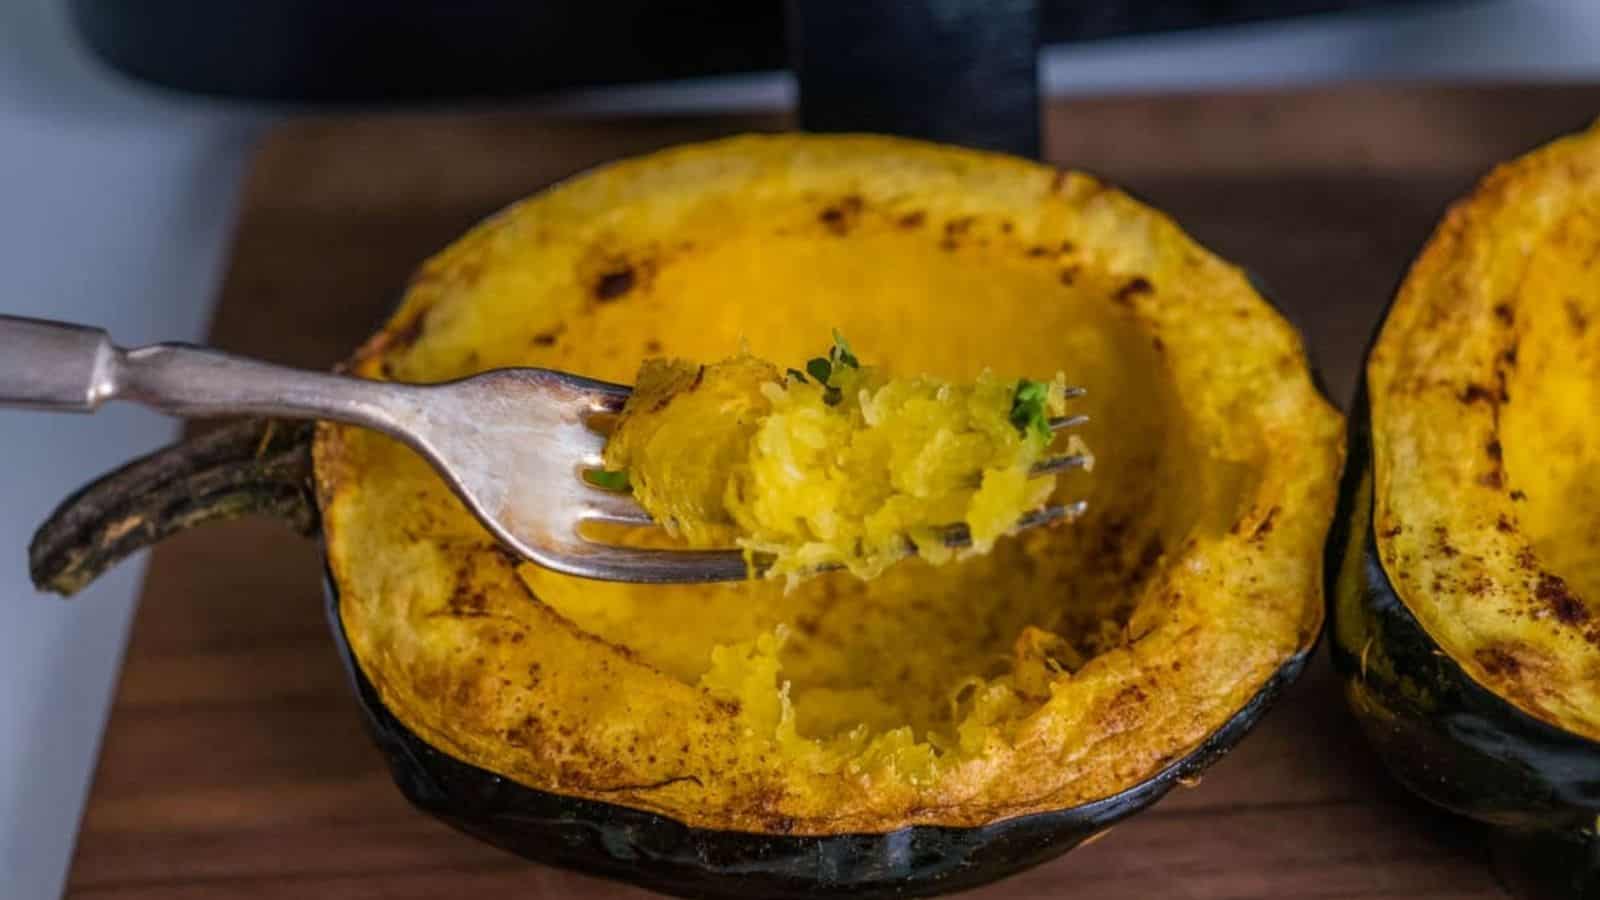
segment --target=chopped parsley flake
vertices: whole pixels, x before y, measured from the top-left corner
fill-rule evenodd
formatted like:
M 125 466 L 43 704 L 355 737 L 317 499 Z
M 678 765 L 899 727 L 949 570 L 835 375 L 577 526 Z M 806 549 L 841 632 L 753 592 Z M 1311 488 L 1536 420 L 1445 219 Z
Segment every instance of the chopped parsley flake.
M 1013 399 L 1010 420 L 1025 437 L 1031 434 L 1037 436 L 1046 443 L 1052 439 L 1047 410 L 1049 395 L 1049 387 L 1048 383 L 1024 379 L 1019 381 Z
M 587 480 L 594 485 L 609 490 L 623 492 L 631 490 L 628 473 L 624 470 L 592 470 L 585 473 Z

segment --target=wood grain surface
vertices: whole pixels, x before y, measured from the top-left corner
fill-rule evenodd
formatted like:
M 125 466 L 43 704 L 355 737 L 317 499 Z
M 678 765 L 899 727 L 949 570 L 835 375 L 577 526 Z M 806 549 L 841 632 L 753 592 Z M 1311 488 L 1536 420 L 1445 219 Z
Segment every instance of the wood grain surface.
M 269 523 L 243 522 L 178 537 L 154 553 L 70 876 L 68 895 L 87 898 L 229 898 L 636 897 L 637 889 L 529 863 L 485 846 L 411 810 L 391 786 L 381 758 L 364 733 L 325 627 L 318 548 Z M 1302 92 L 1071 100 L 1048 106 L 1046 128 L 1051 162 L 1097 172 L 1172 214 L 1204 243 L 1253 272 L 1304 331 L 1337 401 L 1350 397 L 1361 347 L 1406 266 L 1445 206 L 1491 164 L 1586 123 L 1600 111 L 1600 87 L 1351 87 Z M 379 324 L 413 266 L 480 217 L 565 175 L 606 160 L 688 140 L 786 125 L 780 118 L 574 122 L 499 112 L 300 121 L 267 138 L 249 180 L 211 337 L 223 347 L 298 365 L 331 366 Z M 1176 793 L 1087 847 L 975 894 L 988 897 L 1206 898 L 1371 897 L 1501 897 L 1478 830 L 1414 802 L 1388 778 L 1360 739 L 1322 654 L 1255 731 L 1196 787 Z

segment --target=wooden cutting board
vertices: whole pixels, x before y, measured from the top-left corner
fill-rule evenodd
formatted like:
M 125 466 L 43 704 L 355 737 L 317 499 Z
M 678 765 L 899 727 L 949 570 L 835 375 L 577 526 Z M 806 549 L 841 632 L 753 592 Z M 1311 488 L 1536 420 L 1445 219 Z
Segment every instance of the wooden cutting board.
M 69 896 L 115 898 L 230 898 L 637 897 L 643 891 L 523 861 L 478 843 L 411 810 L 390 785 L 383 761 L 364 733 L 323 620 L 318 548 L 269 523 L 244 522 L 180 536 L 154 553 L 69 879 Z M 1052 103 L 1047 112 L 1049 161 L 1097 172 L 1172 214 L 1205 244 L 1254 272 L 1304 331 L 1338 401 L 1351 396 L 1361 347 L 1406 266 L 1447 204 L 1491 164 L 1586 123 L 1600 111 L 1600 87 L 1358 87 L 1300 92 L 1081 99 Z M 413 267 L 484 214 L 589 165 L 673 143 L 786 124 L 778 117 L 567 122 L 514 113 L 305 120 L 277 130 L 263 144 L 246 188 L 232 259 L 211 334 L 225 348 L 297 365 L 331 366 L 381 322 Z M 1254 732 L 1194 789 L 1181 790 L 1089 846 L 978 893 L 988 897 L 1501 897 L 1478 830 L 1413 801 L 1384 774 L 1344 708 L 1324 652 Z

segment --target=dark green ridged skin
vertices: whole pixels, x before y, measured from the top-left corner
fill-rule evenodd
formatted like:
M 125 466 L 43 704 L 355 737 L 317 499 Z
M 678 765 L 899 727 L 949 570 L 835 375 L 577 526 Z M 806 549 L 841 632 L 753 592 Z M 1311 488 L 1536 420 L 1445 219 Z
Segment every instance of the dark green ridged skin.
M 1373 500 L 1370 408 L 1363 374 L 1352 409 L 1349 453 L 1327 559 L 1333 663 L 1343 678 L 1345 696 L 1367 737 L 1394 776 L 1409 789 L 1437 805 L 1493 826 L 1502 875 L 1521 893 L 1529 896 L 1600 898 L 1600 841 L 1595 834 L 1600 812 L 1600 744 L 1534 719 L 1476 682 L 1425 631 L 1398 594 L 1379 557 L 1372 520 Z

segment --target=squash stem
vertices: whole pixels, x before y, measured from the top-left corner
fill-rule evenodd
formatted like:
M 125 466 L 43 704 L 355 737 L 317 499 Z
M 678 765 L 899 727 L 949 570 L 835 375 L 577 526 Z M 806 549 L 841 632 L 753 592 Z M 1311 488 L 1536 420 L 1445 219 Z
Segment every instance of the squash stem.
M 65 499 L 36 531 L 29 548 L 30 575 L 37 588 L 69 597 L 122 559 L 173 534 L 204 524 L 260 513 L 281 519 L 300 534 L 312 535 L 318 528 L 311 464 L 312 423 L 256 419 L 227 424 L 153 452 L 99 478 Z

